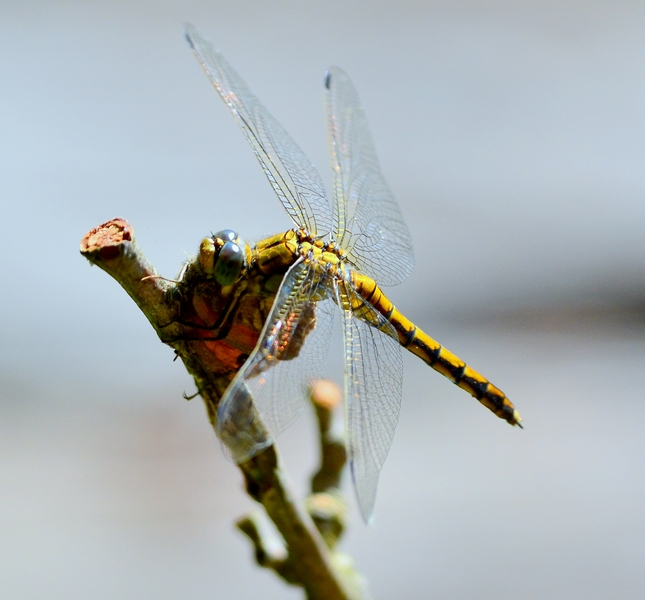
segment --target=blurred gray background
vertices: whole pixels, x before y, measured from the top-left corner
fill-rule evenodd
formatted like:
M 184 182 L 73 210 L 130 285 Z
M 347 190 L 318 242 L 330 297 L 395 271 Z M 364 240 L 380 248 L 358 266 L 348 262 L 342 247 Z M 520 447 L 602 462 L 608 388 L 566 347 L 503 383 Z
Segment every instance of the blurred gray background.
M 252 564 L 252 550 L 231 524 L 251 507 L 237 470 L 224 460 L 198 398 L 187 404 L 180 395 L 195 388 L 119 285 L 78 255 L 78 244 L 85 231 L 117 215 L 130 220 L 142 248 L 161 273 L 172 278 L 208 232 L 231 227 L 251 241 L 291 226 L 245 141 L 183 40 L 182 22 L 193 22 L 213 40 L 329 180 L 322 97 L 323 70 L 335 63 L 349 72 L 362 96 L 384 171 L 413 233 L 418 264 L 407 283 L 388 291 L 399 309 L 507 392 L 525 418 L 526 430 L 512 429 L 414 357 L 406 357 L 404 402 L 399 429 L 381 478 L 375 525 L 366 529 L 355 510 L 344 545 L 377 598 L 514 599 L 642 598 L 645 594 L 645 401 L 642 382 L 645 365 L 645 10 L 643 2 L 354 2 L 1 2 L 0 6 L 0 196 L 2 204 L 0 330 L 0 597 L 16 599 L 155 598 L 301 598 L 301 594 Z M 315 459 L 312 417 L 307 413 L 279 442 L 296 489 L 303 494 Z

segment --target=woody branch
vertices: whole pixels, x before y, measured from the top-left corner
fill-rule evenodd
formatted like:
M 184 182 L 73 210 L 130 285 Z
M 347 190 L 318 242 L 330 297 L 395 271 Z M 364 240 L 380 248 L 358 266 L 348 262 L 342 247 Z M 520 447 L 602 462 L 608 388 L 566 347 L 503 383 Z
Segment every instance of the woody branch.
M 245 479 L 247 493 L 261 504 L 283 538 L 285 555 L 274 543 L 270 548 L 258 524 L 251 518 L 237 525 L 254 541 L 256 556 L 262 556 L 265 563 L 287 581 L 303 588 L 310 600 L 356 600 L 365 597 L 359 576 L 343 562 L 333 550 L 344 523 L 344 505 L 333 501 L 338 478 L 333 472 L 342 468 L 344 458 L 339 459 L 338 443 L 330 439 L 325 424 L 320 424 L 322 466 L 308 506 L 316 517 L 316 523 L 290 492 L 277 450 L 273 445 L 251 459 L 238 465 Z M 131 225 L 123 219 L 116 218 L 93 229 L 82 238 L 80 252 L 90 263 L 99 267 L 115 279 L 137 304 L 164 343 L 173 348 L 195 380 L 198 389 L 208 407 L 216 407 L 223 392 L 220 385 L 210 377 L 198 341 L 189 339 L 180 323 L 176 321 L 176 309 L 171 299 L 176 283 L 159 276 L 136 243 Z M 324 419 L 319 410 L 319 424 Z M 323 494 L 316 504 L 316 495 Z

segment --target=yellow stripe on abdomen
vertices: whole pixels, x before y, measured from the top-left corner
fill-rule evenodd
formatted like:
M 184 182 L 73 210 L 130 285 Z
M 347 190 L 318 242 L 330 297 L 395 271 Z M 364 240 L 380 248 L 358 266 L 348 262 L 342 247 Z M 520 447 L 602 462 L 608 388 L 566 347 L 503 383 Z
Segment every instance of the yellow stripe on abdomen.
M 381 290 L 374 280 L 366 276 L 352 272 L 352 283 L 363 299 L 370 304 L 392 324 L 396 331 L 401 345 L 420 358 L 430 366 L 473 396 L 498 416 L 512 425 L 521 425 L 522 418 L 502 391 L 448 350 L 417 327 L 401 313 L 394 306 Z

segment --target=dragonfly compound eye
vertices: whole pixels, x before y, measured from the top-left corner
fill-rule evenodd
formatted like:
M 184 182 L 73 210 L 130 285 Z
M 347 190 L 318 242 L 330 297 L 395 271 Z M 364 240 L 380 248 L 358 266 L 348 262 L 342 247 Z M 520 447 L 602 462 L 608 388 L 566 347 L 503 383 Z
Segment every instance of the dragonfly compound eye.
M 227 241 L 220 250 L 215 261 L 213 273 L 215 280 L 222 286 L 230 285 L 238 279 L 244 265 L 244 254 L 242 248 L 236 243 L 232 241 Z
M 221 240 L 221 246 L 227 242 L 236 242 L 238 236 L 236 232 L 229 229 L 218 231 L 218 232 L 212 235 L 213 239 L 217 241 Z

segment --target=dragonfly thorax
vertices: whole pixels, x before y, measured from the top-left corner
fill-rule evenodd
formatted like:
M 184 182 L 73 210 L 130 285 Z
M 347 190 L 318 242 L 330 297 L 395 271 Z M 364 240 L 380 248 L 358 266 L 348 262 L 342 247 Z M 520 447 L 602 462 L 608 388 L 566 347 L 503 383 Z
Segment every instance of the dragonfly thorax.
M 252 266 L 256 267 L 261 273 L 267 275 L 285 272 L 300 259 L 316 263 L 322 267 L 335 267 L 340 264 L 342 258 L 330 243 L 326 242 L 319 238 L 314 238 L 304 229 L 293 229 L 286 232 L 274 235 L 259 242 L 252 250 Z

